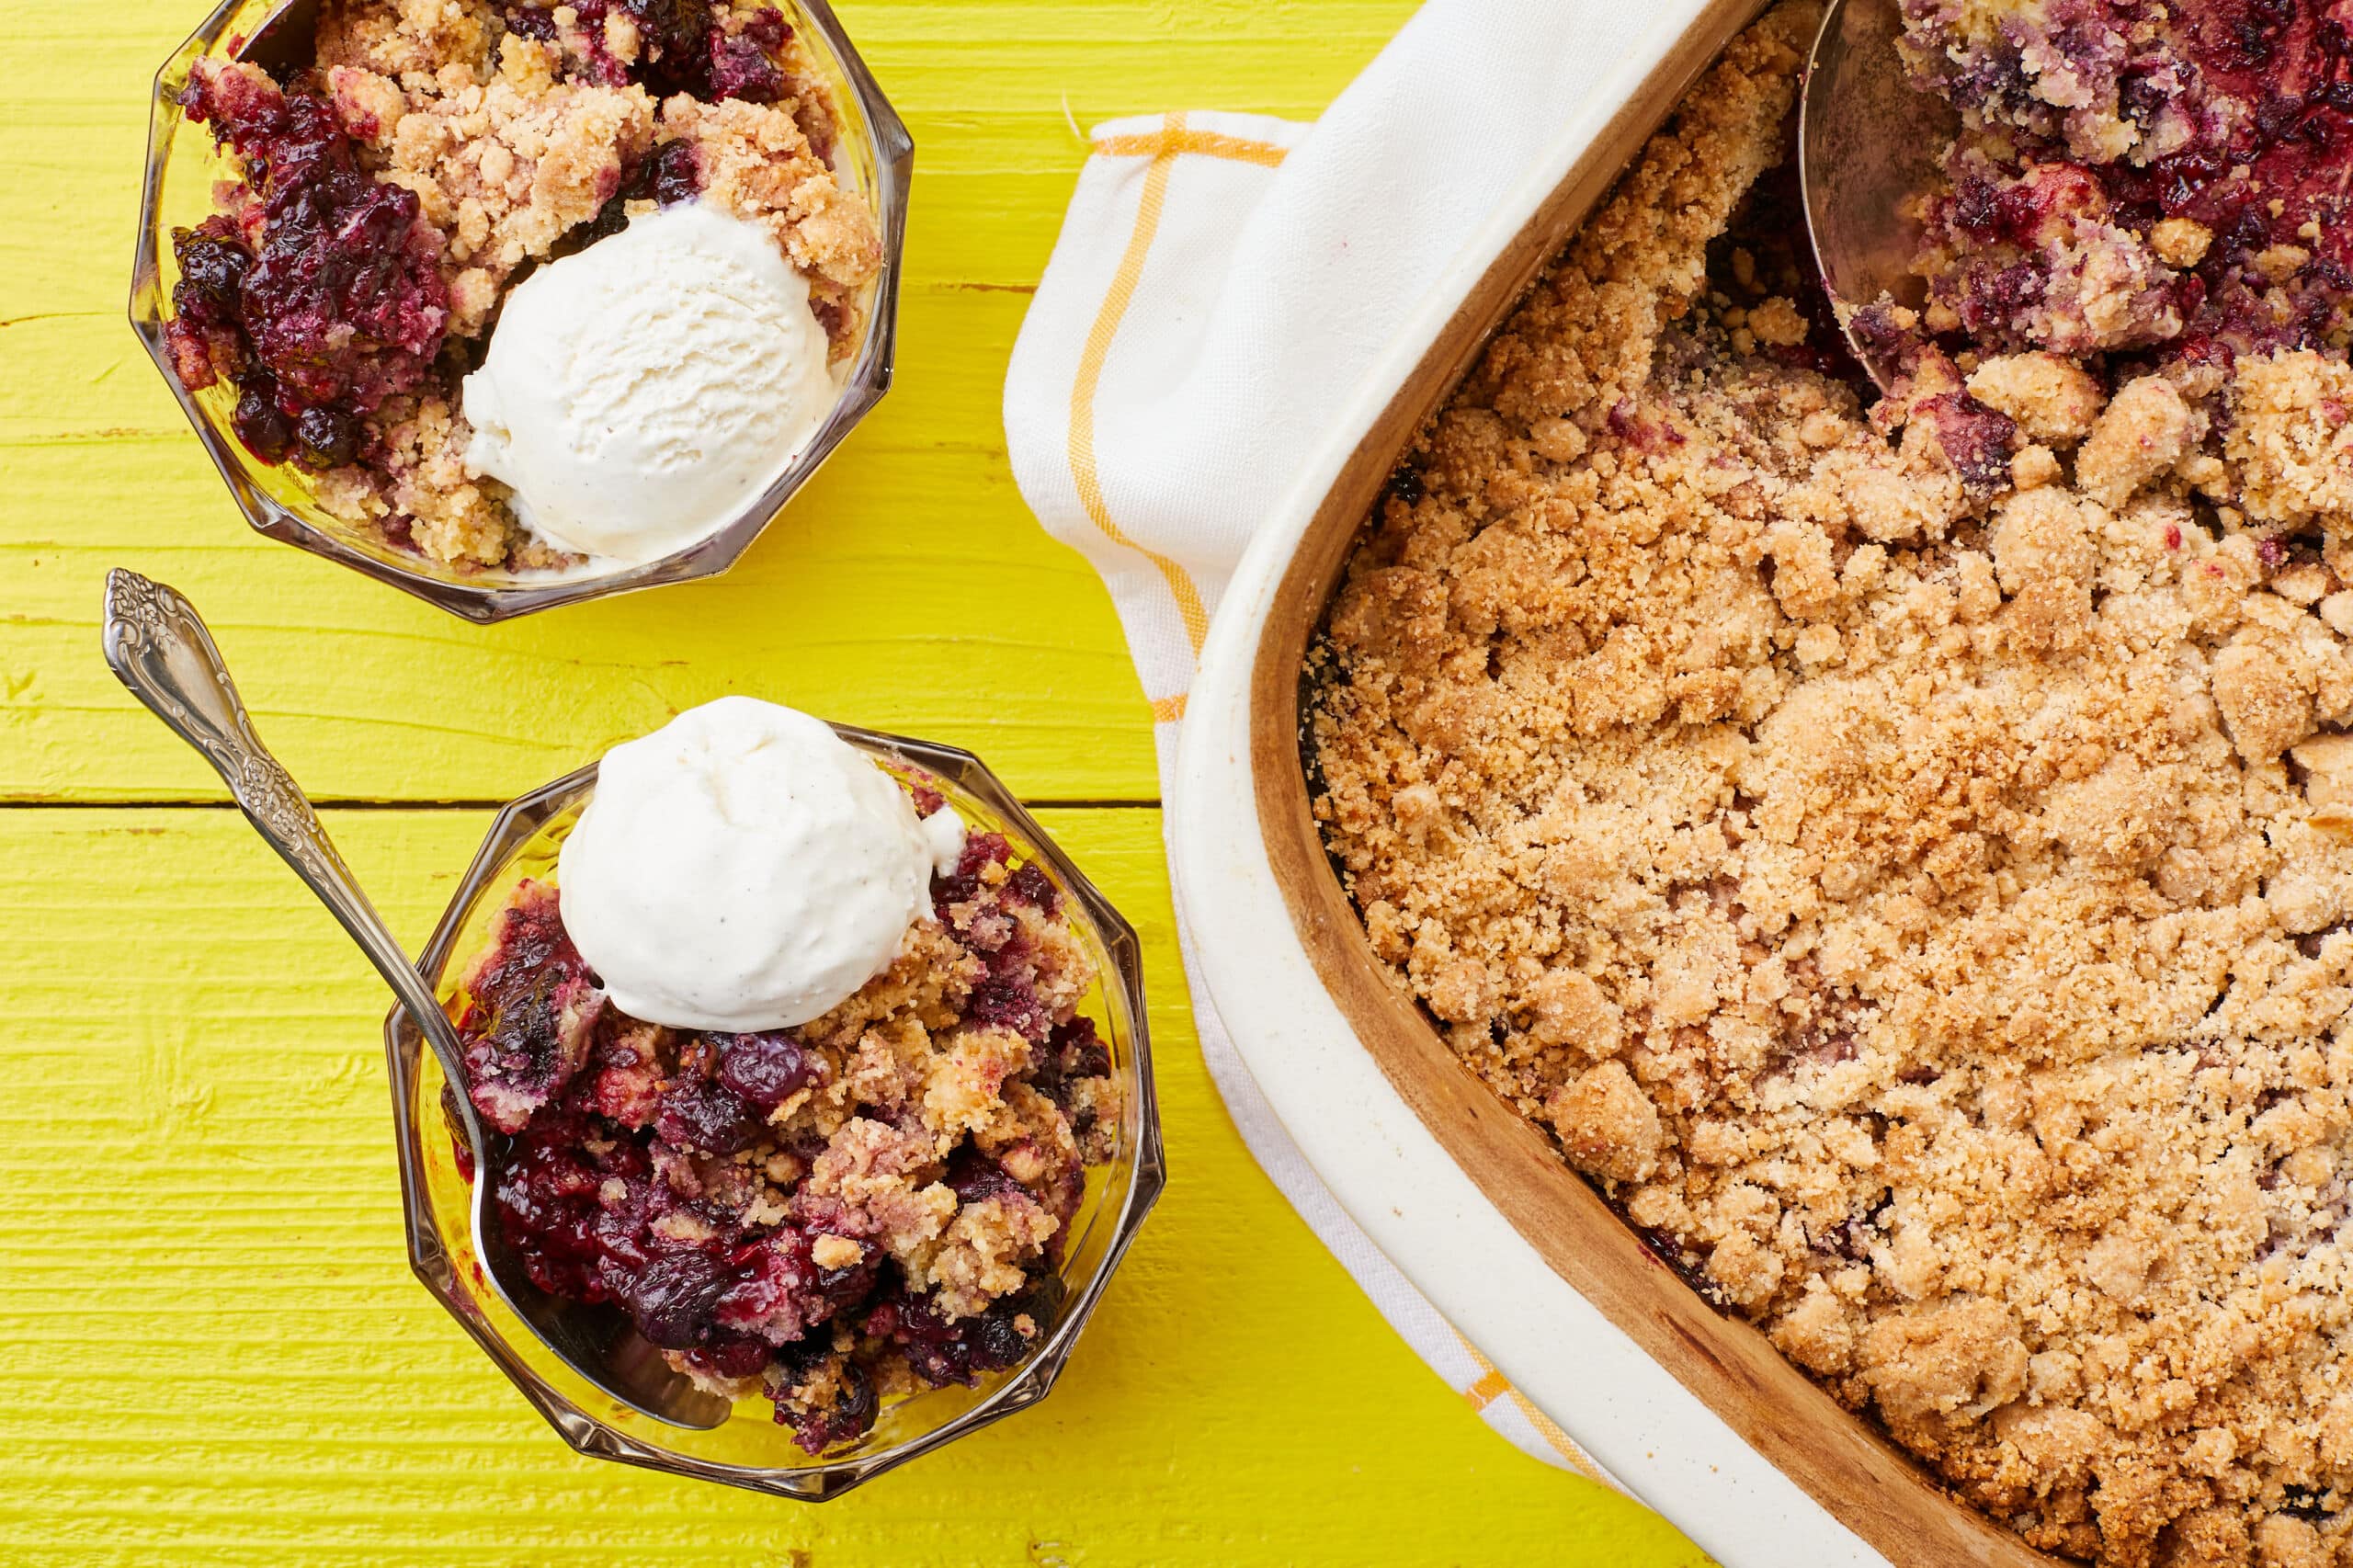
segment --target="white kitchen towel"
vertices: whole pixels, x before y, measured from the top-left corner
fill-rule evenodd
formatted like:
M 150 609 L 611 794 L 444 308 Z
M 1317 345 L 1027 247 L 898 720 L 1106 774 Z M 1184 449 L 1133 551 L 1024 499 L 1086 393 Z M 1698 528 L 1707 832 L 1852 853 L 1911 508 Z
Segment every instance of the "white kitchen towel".
M 1545 0 L 1430 0 L 1314 125 L 1238 114 L 1170 112 L 1097 127 L 1062 233 L 1011 357 L 1004 399 L 1008 448 L 1020 491 L 1050 532 L 1082 551 L 1107 579 L 1153 709 L 1165 799 L 1189 682 L 1222 588 L 1250 538 L 1328 434 L 1330 422 L 1470 238 L 1538 166 L 1567 106 L 1584 101 L 1689 0 L 1638 7 Z M 1414 1348 L 1496 1429 L 1531 1454 L 1618 1484 L 1447 1322 L 1368 1241 L 1307 1165 L 1240 1061 L 1199 985 L 1191 993 L 1205 1059 L 1243 1138 L 1279 1188 Z

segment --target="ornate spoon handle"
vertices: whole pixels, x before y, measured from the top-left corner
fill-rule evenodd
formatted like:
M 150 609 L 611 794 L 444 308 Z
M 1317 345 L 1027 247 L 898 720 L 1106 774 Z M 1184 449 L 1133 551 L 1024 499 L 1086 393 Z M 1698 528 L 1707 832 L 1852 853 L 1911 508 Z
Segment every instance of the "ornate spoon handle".
M 126 570 L 115 569 L 107 577 L 103 647 L 108 664 L 131 692 L 210 762 L 252 824 L 332 913 L 374 964 L 426 1037 L 451 1084 L 466 1083 L 462 1051 L 442 1008 L 338 854 L 304 792 L 261 742 L 207 628 L 189 603 L 174 589 Z M 458 1101 L 477 1153 L 483 1142 L 470 1103 Z
M 256 829 L 282 856 L 368 955 L 431 1046 L 450 1085 L 468 1082 L 461 1046 L 441 1006 L 337 854 L 307 797 L 260 741 L 208 631 L 190 605 L 176 591 L 129 571 L 116 570 L 107 579 L 103 644 L 108 664 L 136 697 L 210 761 Z M 611 1397 L 665 1422 L 695 1429 L 712 1429 L 728 1420 L 732 1404 L 676 1370 L 611 1307 L 562 1301 L 533 1286 L 528 1264 L 490 1211 L 508 1141 L 490 1142 L 469 1096 L 445 1097 L 457 1110 L 475 1165 L 471 1211 L 473 1253 L 492 1288 L 551 1350 Z M 525 1384 L 544 1411 L 554 1395 L 534 1372 Z M 520 1365 L 499 1354 L 511 1371 Z

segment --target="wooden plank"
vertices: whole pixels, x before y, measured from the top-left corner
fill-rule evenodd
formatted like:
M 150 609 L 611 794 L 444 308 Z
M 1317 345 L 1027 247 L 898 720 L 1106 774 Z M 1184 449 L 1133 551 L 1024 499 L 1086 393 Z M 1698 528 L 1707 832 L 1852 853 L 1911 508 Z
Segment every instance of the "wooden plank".
M 1049 826 L 1143 930 L 1174 1180 L 1055 1394 L 1043 1405 L 820 1510 L 577 1459 L 552 1436 L 404 1271 L 378 1037 L 386 994 L 290 875 L 228 810 L 51 808 L 1 811 L 0 1058 L 17 1090 L 0 1108 L 0 1562 L 131 1565 L 414 1563 L 742 1564 L 1457 1562 L 1697 1563 L 1698 1554 L 1636 1506 L 1514 1453 L 1414 1359 L 1250 1163 L 1206 1081 L 1183 1008 L 1153 810 L 1053 811 Z M 476 811 L 331 812 L 331 827 L 399 930 L 419 941 L 487 821 Z

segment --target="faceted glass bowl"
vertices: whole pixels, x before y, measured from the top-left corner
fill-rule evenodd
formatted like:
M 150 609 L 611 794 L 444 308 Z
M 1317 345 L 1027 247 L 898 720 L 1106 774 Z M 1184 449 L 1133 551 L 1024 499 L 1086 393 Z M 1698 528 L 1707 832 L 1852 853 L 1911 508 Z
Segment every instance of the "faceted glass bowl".
M 709 1432 L 674 1426 L 612 1400 L 558 1358 L 502 1301 L 483 1275 L 472 1245 L 469 1183 L 460 1173 L 439 1101 L 444 1081 L 437 1061 L 406 1014 L 395 1006 L 384 1026 L 411 1265 L 416 1276 L 572 1447 L 585 1454 L 800 1499 L 821 1501 L 1041 1399 L 1054 1384 L 1108 1281 L 1165 1185 L 1164 1151 L 1150 1058 L 1139 945 L 1133 929 L 1060 851 L 1009 791 L 974 756 L 958 749 L 836 725 L 836 733 L 897 776 L 923 773 L 976 831 L 998 831 L 1051 878 L 1099 974 L 1082 1009 L 1096 1021 L 1123 1093 L 1117 1153 L 1088 1172 L 1085 1197 L 1065 1234 L 1060 1303 L 1025 1359 L 967 1388 L 931 1389 L 885 1404 L 869 1435 L 814 1458 L 803 1454 L 758 1395 L 739 1402 L 730 1419 Z M 517 799 L 500 812 L 418 963 L 446 1004 L 469 963 L 487 945 L 491 922 L 519 879 L 552 877 L 560 844 L 595 788 L 593 765 Z
M 867 326 L 828 418 L 789 469 L 726 527 L 668 557 L 637 566 L 524 572 L 456 568 L 400 549 L 328 514 L 313 498 L 297 465 L 267 465 L 244 449 L 229 426 L 236 392 L 225 382 L 191 395 L 174 374 L 163 333 L 178 272 L 170 244 L 173 229 L 193 226 L 213 212 L 212 186 L 229 173 L 206 128 L 187 119 L 176 101 L 197 57 L 232 58 L 287 0 L 225 0 L 161 67 L 154 80 L 137 254 L 129 307 L 131 322 L 254 529 L 356 569 L 470 620 L 489 623 L 562 605 L 718 574 L 732 565 L 886 392 L 892 377 L 898 289 L 905 234 L 913 147 L 907 131 L 824 0 L 773 0 L 805 39 L 827 80 L 838 127 L 835 170 L 865 197 L 876 218 L 883 260 L 867 299 Z

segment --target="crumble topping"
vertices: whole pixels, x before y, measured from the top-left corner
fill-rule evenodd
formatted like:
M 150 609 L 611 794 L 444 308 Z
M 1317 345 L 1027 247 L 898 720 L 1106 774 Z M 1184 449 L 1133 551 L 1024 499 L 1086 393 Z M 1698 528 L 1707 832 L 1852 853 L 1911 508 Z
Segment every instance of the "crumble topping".
M 2036 1547 L 2103 1563 L 2322 1564 L 2353 1548 L 2353 544 L 2341 357 L 2308 345 L 2246 354 L 2231 386 L 2196 365 L 2108 377 L 2045 344 L 1957 358 L 1929 344 L 1889 398 L 1863 405 L 1812 280 L 1789 255 L 1784 129 L 1813 13 L 1785 6 L 1733 44 L 1514 313 L 1400 468 L 1358 544 L 1311 660 L 1308 742 L 1318 822 L 1374 949 L 1464 1062 L 1561 1148 L 1702 1290 Z
M 467 475 L 462 457 L 472 437 L 456 395 L 504 292 L 531 267 L 617 230 L 631 216 L 696 197 L 764 228 L 811 282 L 811 304 L 838 361 L 852 352 L 864 329 L 860 294 L 881 266 L 881 243 L 864 199 L 834 178 L 835 112 L 810 48 L 773 6 L 745 0 L 655 6 L 606 0 L 547 6 L 524 0 L 327 0 L 321 7 L 313 68 L 282 85 L 251 64 L 198 60 L 186 101 L 252 177 L 224 189 L 222 215 L 175 236 L 183 273 L 167 331 L 178 376 L 192 392 L 228 380 L 240 390 L 235 433 L 264 461 L 295 460 L 318 476 L 313 494 L 329 513 L 438 562 L 477 567 L 539 568 L 571 561 L 521 528 L 498 481 Z M 407 257 L 406 274 L 386 277 L 375 258 L 389 244 Z
M 1012 1366 L 1036 1339 L 1059 1296 L 1062 1237 L 1085 1194 L 1085 1169 L 1114 1155 L 1121 1100 L 1108 1051 L 1081 1007 L 1095 971 L 1052 883 L 995 833 L 972 835 L 957 869 L 933 881 L 933 915 L 915 926 L 891 966 L 827 1015 L 791 1030 L 733 1035 L 665 1028 L 624 1015 L 607 996 L 565 933 L 554 887 L 529 880 L 516 888 L 453 1005 L 468 1053 L 471 1098 L 485 1119 L 518 1142 L 498 1187 L 496 1213 L 536 1283 L 560 1297 L 616 1303 L 682 1372 L 732 1399 L 763 1388 L 813 1453 L 864 1434 L 885 1398 Z

